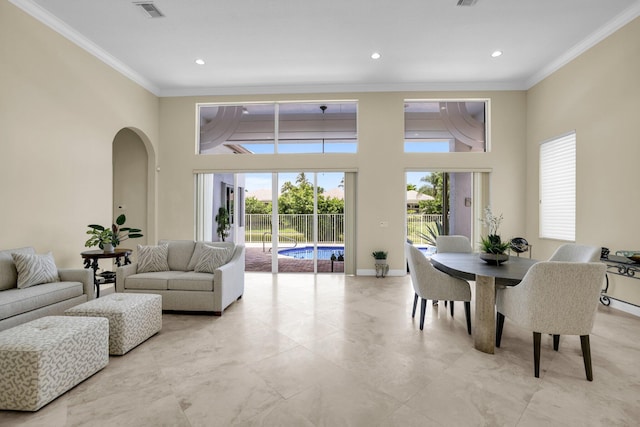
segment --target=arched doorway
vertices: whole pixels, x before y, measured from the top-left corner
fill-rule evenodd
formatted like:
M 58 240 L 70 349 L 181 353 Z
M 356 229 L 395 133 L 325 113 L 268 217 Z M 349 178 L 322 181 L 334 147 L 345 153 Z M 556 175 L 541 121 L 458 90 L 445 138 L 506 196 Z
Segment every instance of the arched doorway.
M 155 152 L 147 136 L 138 129 L 130 128 L 123 128 L 113 137 L 113 219 L 124 213 L 127 218 L 126 225 L 142 229 L 144 236 L 134 242 L 127 242 L 128 247 L 135 249 L 136 244 L 144 244 L 156 242 L 155 205 L 156 201 L 155 158 Z

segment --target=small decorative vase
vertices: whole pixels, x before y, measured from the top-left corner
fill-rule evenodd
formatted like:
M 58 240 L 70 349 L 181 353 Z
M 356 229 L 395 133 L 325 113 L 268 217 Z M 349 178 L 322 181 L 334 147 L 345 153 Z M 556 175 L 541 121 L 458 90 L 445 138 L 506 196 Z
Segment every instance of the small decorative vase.
M 112 243 L 107 243 L 103 244 L 103 251 L 106 252 L 114 252 L 115 250 L 115 249 Z
M 506 254 L 499 254 L 487 253 L 483 252 L 479 254 L 480 259 L 481 259 L 485 262 L 492 265 L 499 265 L 509 259 L 509 256 Z

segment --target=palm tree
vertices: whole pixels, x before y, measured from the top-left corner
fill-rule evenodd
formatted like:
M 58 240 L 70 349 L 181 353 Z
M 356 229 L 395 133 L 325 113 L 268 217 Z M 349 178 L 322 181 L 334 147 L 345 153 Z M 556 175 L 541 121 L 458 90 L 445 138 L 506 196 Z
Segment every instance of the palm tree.
M 425 176 L 420 179 L 420 181 L 426 184 L 422 186 L 417 190 L 420 193 L 430 195 L 435 198 L 438 198 L 442 191 L 443 181 L 443 172 L 432 172 Z

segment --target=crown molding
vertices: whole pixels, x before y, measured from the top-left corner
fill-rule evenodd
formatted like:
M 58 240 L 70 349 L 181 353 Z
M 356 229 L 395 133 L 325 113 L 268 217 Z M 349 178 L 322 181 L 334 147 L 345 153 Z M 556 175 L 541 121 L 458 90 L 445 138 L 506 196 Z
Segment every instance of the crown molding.
M 34 2 L 30 0 L 8 0 L 12 4 L 69 40 L 131 80 L 138 84 L 155 95 L 159 97 L 160 89 L 144 77 L 136 72 L 72 28 L 68 25 Z
M 574 46 L 562 55 L 533 75 L 526 81 L 526 89 L 528 90 L 588 50 L 639 16 L 640 16 L 640 3 L 636 3 L 614 18 L 591 35 Z
M 459 91 L 502 91 L 525 90 L 525 81 L 515 81 L 513 82 L 441 82 L 421 83 L 417 82 L 409 83 L 383 83 L 361 84 L 320 84 L 298 85 L 252 86 L 207 87 L 191 88 L 179 88 L 161 89 L 159 97 L 208 96 L 253 95 L 290 94 L 321 93 L 357 93 L 380 92 L 415 92 L 419 91 L 430 92 Z

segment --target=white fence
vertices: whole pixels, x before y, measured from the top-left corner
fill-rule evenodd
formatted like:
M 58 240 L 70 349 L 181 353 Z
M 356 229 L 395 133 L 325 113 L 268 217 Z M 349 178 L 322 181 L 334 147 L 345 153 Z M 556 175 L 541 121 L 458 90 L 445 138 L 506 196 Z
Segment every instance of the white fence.
M 279 242 L 313 242 L 313 214 L 278 214 Z M 344 243 L 344 214 L 318 214 L 318 243 L 331 244 Z M 272 216 L 269 214 L 245 214 L 245 238 L 246 242 L 270 242 L 272 234 Z
M 407 238 L 411 240 L 415 244 L 426 244 L 428 243 L 420 234 L 429 235 L 429 227 L 435 228 L 437 223 L 442 224 L 442 214 L 409 214 L 407 217 Z
M 282 243 L 294 241 L 300 243 L 313 241 L 313 214 L 278 214 L 279 239 Z M 325 244 L 335 244 L 344 243 L 344 214 L 318 214 L 318 243 Z M 271 214 L 245 214 L 245 241 L 259 243 L 266 242 L 271 242 L 272 218 Z M 419 234 L 428 234 L 428 226 L 435 226 L 436 221 L 442 223 L 442 214 L 408 214 L 407 219 L 407 235 L 409 239 L 418 244 L 424 244 L 428 243 Z

